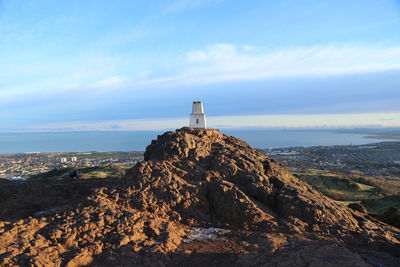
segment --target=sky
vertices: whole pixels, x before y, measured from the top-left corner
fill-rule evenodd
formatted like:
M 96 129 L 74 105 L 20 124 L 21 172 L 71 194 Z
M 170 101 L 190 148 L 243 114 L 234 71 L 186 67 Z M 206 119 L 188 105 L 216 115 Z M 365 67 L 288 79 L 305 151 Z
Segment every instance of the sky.
M 42 0 L 0 0 L 0 131 L 75 131 L 98 130 L 152 130 L 187 126 L 192 101 L 203 100 L 210 127 L 232 128 L 251 127 L 400 127 L 400 0 L 283 0 L 279 1 L 251 0 L 154 0 L 150 1 L 128 0 L 75 0 L 62 1 Z

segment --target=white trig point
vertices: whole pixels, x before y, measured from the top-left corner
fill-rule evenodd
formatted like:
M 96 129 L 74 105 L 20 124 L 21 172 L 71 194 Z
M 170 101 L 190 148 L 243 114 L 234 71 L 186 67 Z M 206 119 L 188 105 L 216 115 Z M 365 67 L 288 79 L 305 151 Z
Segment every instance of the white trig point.
M 194 101 L 193 103 L 192 112 L 190 115 L 190 122 L 189 127 L 192 128 L 201 128 L 205 129 L 206 127 L 206 120 L 203 108 L 203 103 L 200 101 Z

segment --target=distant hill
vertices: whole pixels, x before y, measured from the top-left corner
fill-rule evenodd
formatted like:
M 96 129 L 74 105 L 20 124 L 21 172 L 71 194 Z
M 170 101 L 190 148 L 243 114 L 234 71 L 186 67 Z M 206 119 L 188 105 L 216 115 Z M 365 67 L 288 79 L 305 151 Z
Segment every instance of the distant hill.
M 396 220 L 387 221 L 383 215 L 391 208 L 396 208 L 400 209 L 400 179 L 393 177 L 375 177 L 367 176 L 357 173 L 345 173 L 334 171 L 308 169 L 300 171 L 294 173 L 299 179 L 311 185 L 311 186 L 325 195 L 343 204 L 348 205 L 353 203 L 357 203 L 363 207 L 371 215 L 388 223 L 395 222 L 394 226 L 400 227 Z

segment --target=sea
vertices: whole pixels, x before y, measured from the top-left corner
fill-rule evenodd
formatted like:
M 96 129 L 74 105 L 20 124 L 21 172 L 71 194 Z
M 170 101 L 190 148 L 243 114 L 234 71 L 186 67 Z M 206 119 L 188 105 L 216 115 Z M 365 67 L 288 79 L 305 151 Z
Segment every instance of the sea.
M 111 151 L 144 151 L 147 145 L 160 134 L 165 131 L 111 131 L 109 132 L 79 132 L 35 133 L 0 133 L 0 153 L 17 153 L 40 152 L 73 152 L 96 151 L 100 152 Z M 357 145 L 377 142 L 386 140 L 373 140 L 365 138 L 365 134 L 355 133 L 345 133 L 332 130 L 303 130 L 281 129 L 266 129 L 259 130 L 227 129 L 220 132 L 240 138 L 256 148 L 278 148 L 300 146 L 311 146 L 352 145 Z

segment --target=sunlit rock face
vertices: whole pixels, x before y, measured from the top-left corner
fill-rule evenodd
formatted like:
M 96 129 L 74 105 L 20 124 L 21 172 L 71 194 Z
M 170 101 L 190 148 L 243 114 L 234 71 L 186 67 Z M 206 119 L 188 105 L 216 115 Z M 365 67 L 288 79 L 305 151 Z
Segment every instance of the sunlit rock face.
M 147 147 L 143 161 L 131 168 L 124 179 L 62 181 L 33 184 L 12 196 L 13 210 L 21 209 L 27 203 L 22 201 L 24 196 L 29 195 L 29 190 L 48 190 L 52 187 L 61 194 L 63 189 L 71 190 L 70 184 L 85 188 L 84 192 L 70 197 L 63 205 L 47 209 L 43 212 L 0 221 L 0 261 L 3 266 L 65 266 L 116 266 L 145 266 L 184 265 L 277 266 L 366 266 L 371 265 L 400 266 L 400 230 L 375 220 L 360 211 L 354 211 L 325 197 L 291 175 L 286 168 L 237 138 L 225 135 L 214 129 L 196 129 L 187 127 L 162 134 Z M 34 203 L 47 199 L 45 193 L 36 195 L 29 200 Z

